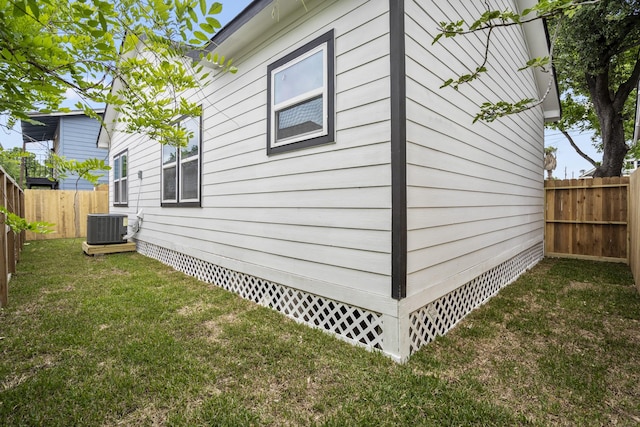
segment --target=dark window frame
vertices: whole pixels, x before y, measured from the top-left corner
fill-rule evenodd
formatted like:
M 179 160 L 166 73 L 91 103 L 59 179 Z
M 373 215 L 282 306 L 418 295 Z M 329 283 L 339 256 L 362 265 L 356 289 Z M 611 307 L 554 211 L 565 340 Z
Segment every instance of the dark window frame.
M 335 142 L 335 63 L 334 30 L 331 30 L 267 66 L 267 155 L 271 155 Z M 326 133 L 308 138 L 288 143 L 279 144 L 275 142 L 275 133 L 273 127 L 275 123 L 274 98 L 272 83 L 273 72 L 290 63 L 296 64 L 296 59 L 321 46 L 326 50 L 326 83 L 326 101 L 326 111 L 327 129 Z
M 113 156 L 112 163 L 114 166 L 114 177 L 113 181 L 114 187 L 113 207 L 128 207 L 129 192 L 128 191 L 128 169 L 129 162 L 128 153 L 128 149 L 126 149 Z M 126 172 L 125 176 L 122 176 L 122 158 L 125 157 L 126 168 Z M 123 184 L 126 190 L 126 200 L 122 201 L 122 190 Z M 116 177 L 116 173 L 120 173 L 121 177 Z M 116 185 L 118 189 L 116 192 Z
M 176 160 L 171 164 L 175 165 L 176 173 L 176 186 L 175 188 L 176 196 L 175 200 L 164 200 L 164 170 L 172 167 L 164 164 L 163 152 L 165 148 L 164 144 L 161 147 L 161 154 L 160 165 L 161 169 L 160 202 L 161 207 L 201 207 L 202 193 L 202 160 L 203 130 L 203 120 L 202 115 L 197 117 L 185 116 L 179 118 L 175 123 L 177 126 L 189 119 L 198 119 L 198 149 L 197 160 L 190 160 L 197 162 L 198 169 L 197 178 L 198 176 L 197 191 L 198 195 L 197 199 L 186 199 L 189 201 L 182 201 L 181 194 L 182 176 L 181 167 L 183 163 L 181 148 L 175 146 L 176 152 Z

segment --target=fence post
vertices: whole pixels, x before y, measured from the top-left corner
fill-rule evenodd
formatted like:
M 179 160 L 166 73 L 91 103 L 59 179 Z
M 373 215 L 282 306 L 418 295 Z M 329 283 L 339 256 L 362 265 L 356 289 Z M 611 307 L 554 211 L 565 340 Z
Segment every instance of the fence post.
M 22 218 L 26 218 L 25 202 L 25 198 L 24 191 L 19 191 L 19 199 L 20 215 Z M 20 234 L 20 249 L 22 249 L 23 248 L 26 241 L 26 232 L 24 229 Z
M 11 230 L 7 230 L 7 265 L 9 273 L 15 273 L 16 259 L 16 250 L 15 233 Z M 6 198 L 8 204 L 4 206 L 12 213 L 16 212 L 15 211 L 15 190 L 13 186 L 8 181 L 5 175 L 5 185 L 7 197 Z

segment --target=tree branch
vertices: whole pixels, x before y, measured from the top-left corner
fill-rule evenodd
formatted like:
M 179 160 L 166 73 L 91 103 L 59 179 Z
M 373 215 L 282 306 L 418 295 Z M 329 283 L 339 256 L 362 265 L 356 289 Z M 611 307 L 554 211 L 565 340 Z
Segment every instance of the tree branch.
M 493 18 L 486 20 L 486 23 L 481 23 L 485 20 L 482 18 L 478 20 L 471 25 L 469 25 L 467 30 L 463 30 L 460 25 L 456 29 L 444 27 L 441 22 L 437 30 L 447 37 L 454 37 L 458 35 L 465 35 L 472 34 L 477 32 L 494 28 L 504 28 L 518 25 L 519 26 L 542 19 L 551 18 L 566 13 L 566 8 L 561 8 L 543 13 L 537 13 L 534 17 L 526 19 L 519 19 L 524 16 L 516 14 L 507 18 L 504 17 L 498 18 Z M 574 8 L 598 4 L 602 0 L 586 0 L 575 2 L 572 7 Z M 501 16 L 504 16 L 498 11 L 491 11 L 487 4 L 486 13 L 494 12 Z M 534 12 L 533 8 L 529 13 Z M 500 22 L 493 22 L 500 19 Z M 510 11 L 506 9 L 505 13 Z M 460 24 L 464 23 L 461 20 Z
M 563 129 L 559 129 L 562 133 L 568 140 L 571 145 L 580 156 L 582 157 L 592 165 L 597 168 L 598 167 L 597 163 L 580 149 L 575 142 L 569 133 Z
M 635 65 L 631 74 L 627 80 L 619 86 L 618 91 L 615 93 L 613 101 L 614 107 L 617 111 L 621 111 L 627 98 L 628 98 L 630 94 L 638 85 L 640 78 L 640 52 L 639 50 Z

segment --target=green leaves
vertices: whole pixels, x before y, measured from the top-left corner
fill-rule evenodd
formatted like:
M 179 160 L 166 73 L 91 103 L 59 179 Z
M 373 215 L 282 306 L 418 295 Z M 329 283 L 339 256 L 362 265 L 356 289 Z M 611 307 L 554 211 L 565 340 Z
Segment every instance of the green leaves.
M 13 4 L 13 17 L 16 18 L 20 18 L 26 15 L 27 15 L 27 5 L 26 1 L 22 0 L 24 1 L 15 1 Z
M 35 19 L 38 20 L 40 15 L 39 8 L 36 0 L 27 0 L 28 10 Z
M 220 14 L 222 11 L 222 4 L 218 2 L 214 2 L 211 6 L 208 12 L 209 15 L 213 15 Z
M 197 39 L 192 39 L 197 45 L 197 43 L 202 41 L 207 42 L 209 39 L 203 32 L 199 31 L 194 31 L 194 35 L 196 38 Z
M 592 4 L 597 3 L 598 0 L 593 1 L 577 0 L 539 0 L 536 5 L 523 11 L 522 16 L 531 15 L 536 15 L 539 17 L 543 17 L 547 18 L 553 16 L 564 15 L 570 18 L 574 16 L 582 7 Z
M 461 19 L 460 21 L 450 22 L 439 22 L 439 32 L 436 36 L 432 42 L 432 45 L 438 42 L 442 36 L 449 38 L 454 37 L 465 32 L 464 27 L 465 21 Z
M 512 103 L 504 101 L 499 101 L 495 103 L 490 102 L 486 102 L 481 105 L 481 111 L 474 117 L 473 124 L 479 120 L 487 122 L 492 122 L 499 118 L 503 117 L 507 115 L 514 114 L 524 111 L 531 108 L 536 105 L 536 100 L 531 98 L 528 98 Z
M 124 131 L 145 133 L 158 141 L 176 141 L 171 122 L 181 115 L 197 113 L 198 107 L 180 98 L 189 91 L 196 90 L 207 84 L 208 73 L 203 73 L 199 65 L 195 66 L 187 59 L 194 49 L 204 50 L 220 24 L 216 17 L 222 10 L 222 3 L 203 0 L 73 0 L 63 2 L 50 0 L 13 0 L 4 3 L 0 0 L 0 114 L 9 114 L 9 126 L 19 120 L 28 120 L 27 111 L 59 111 L 68 91 L 77 93 L 83 101 L 75 106 L 90 114 L 87 105 L 108 103 L 119 112 Z M 231 61 L 219 55 L 213 65 L 222 72 L 236 72 Z M 115 80 L 119 83 L 111 94 L 111 85 Z
M 217 53 L 212 53 L 210 52 L 205 55 L 201 54 L 200 58 L 205 60 L 210 66 L 220 69 L 224 72 L 228 72 L 234 74 L 238 71 L 236 67 L 232 65 L 234 59 L 226 59 L 225 55 L 220 55 Z
M 34 222 L 29 222 L 17 215 L 11 212 L 5 206 L 0 206 L 0 213 L 3 213 L 6 217 L 5 222 L 11 229 L 15 233 L 19 233 L 23 231 L 31 231 L 36 233 L 45 234 L 52 233 L 54 224 L 51 223 L 38 221 Z
M 531 20 L 543 18 L 548 18 L 559 15 L 564 15 L 571 17 L 587 4 L 592 4 L 599 0 L 590 1 L 563 0 L 540 0 L 536 5 L 531 8 L 525 10 L 520 14 L 510 9 L 500 10 L 489 9 L 484 12 L 472 23 L 467 25 L 465 21 L 439 22 L 438 32 L 432 43 L 436 43 L 443 37 L 448 38 L 468 34 L 482 30 L 487 30 L 492 28 L 518 25 Z
M 488 71 L 486 66 L 482 65 L 477 67 L 473 73 L 461 75 L 456 79 L 449 79 L 442 84 L 440 88 L 451 86 L 456 90 L 458 90 L 460 85 L 470 82 L 480 77 L 481 73 L 485 73 Z
M 103 171 L 107 171 L 111 169 L 111 167 L 107 165 L 103 159 L 98 159 L 92 158 L 81 161 L 73 159 L 67 159 L 64 157 L 53 154 L 46 163 L 47 167 L 53 168 L 61 179 L 65 178 L 71 174 L 76 175 L 80 179 L 85 179 L 95 186 L 104 174 L 98 172 Z
M 469 24 L 462 20 L 449 22 L 439 22 L 438 33 L 434 38 L 432 44 L 439 42 L 443 38 L 450 38 L 474 33 L 481 35 L 485 38 L 483 56 L 472 72 L 459 75 L 448 79 L 443 82 L 440 88 L 451 87 L 458 91 L 460 85 L 469 84 L 488 71 L 486 66 L 488 62 L 491 44 L 492 32 L 497 29 L 518 25 L 534 20 L 559 16 L 572 17 L 584 7 L 598 2 L 598 0 L 539 0 L 534 6 L 519 13 L 509 9 L 500 10 L 491 9 L 487 2 L 486 9 L 479 17 Z M 500 101 L 495 103 L 486 102 L 481 105 L 480 112 L 474 117 L 474 122 L 481 120 L 490 122 L 506 115 L 517 113 L 540 104 L 540 100 L 524 99 L 517 102 Z M 549 72 L 551 65 L 551 57 L 540 57 L 528 60 L 518 71 L 522 71 L 531 68 Z M 599 55 L 593 55 L 595 59 Z
M 89 95 L 96 86 L 96 76 L 104 73 L 105 59 L 110 60 L 116 57 L 117 51 L 111 34 L 106 32 L 109 22 L 108 13 L 113 8 L 106 2 L 102 4 L 106 9 L 102 12 L 90 3 L 74 2 L 52 2 L 48 0 L 26 0 L 9 4 L 14 8 L 11 15 L 0 12 L 0 28 L 3 35 L 0 39 L 0 113 L 10 114 L 10 122 L 24 118 L 24 112 L 36 110 L 47 111 L 59 110 L 67 90 L 71 88 Z
M 528 68 L 538 68 L 544 71 L 547 71 L 547 67 L 551 64 L 550 57 L 546 56 L 544 57 L 539 57 L 533 58 L 528 61 L 527 62 L 525 66 L 520 68 L 519 71 L 522 71 Z

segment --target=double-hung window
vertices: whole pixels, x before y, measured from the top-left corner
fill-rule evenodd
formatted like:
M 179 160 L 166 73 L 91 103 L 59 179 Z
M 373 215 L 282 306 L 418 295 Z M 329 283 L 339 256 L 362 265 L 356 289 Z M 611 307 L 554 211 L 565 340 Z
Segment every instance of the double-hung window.
M 335 95 L 333 31 L 330 31 L 268 66 L 268 90 L 267 153 L 272 154 L 326 143 L 334 142 L 334 99 Z
M 201 118 L 188 117 L 178 121 L 177 126 L 183 127 L 189 135 L 187 146 L 177 147 L 165 144 L 162 148 L 162 206 L 200 206 L 201 144 Z
M 128 178 L 127 174 L 128 164 L 128 151 L 126 150 L 114 156 L 113 161 L 114 178 L 113 182 L 114 184 L 113 203 L 114 206 L 128 206 Z

